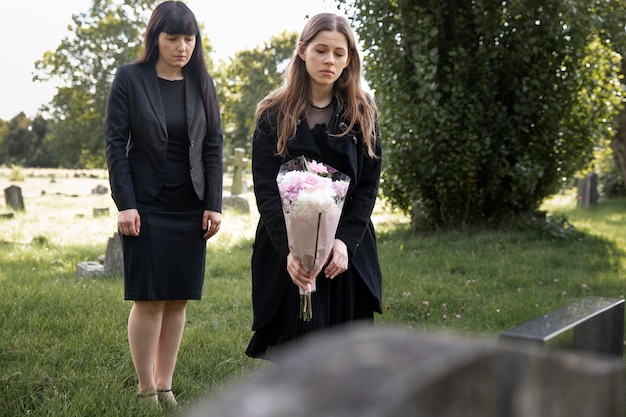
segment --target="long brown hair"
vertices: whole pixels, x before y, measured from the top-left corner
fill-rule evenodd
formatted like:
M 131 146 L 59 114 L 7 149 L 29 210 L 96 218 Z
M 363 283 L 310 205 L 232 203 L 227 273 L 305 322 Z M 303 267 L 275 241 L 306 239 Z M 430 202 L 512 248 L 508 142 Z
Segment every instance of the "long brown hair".
M 159 57 L 158 38 L 161 33 L 180 35 L 195 36 L 196 40 L 195 47 L 189 61 L 185 66 L 185 73 L 190 75 L 197 80 L 200 84 L 209 130 L 214 131 L 217 127 L 216 113 L 217 104 L 214 98 L 214 83 L 207 70 L 200 30 L 195 16 L 185 3 L 178 1 L 165 1 L 156 6 L 152 13 L 145 32 L 142 54 L 134 63 L 145 65 L 156 65 Z
M 298 56 L 321 31 L 338 31 L 346 37 L 348 45 L 348 65 L 335 83 L 333 92 L 339 103 L 340 117 L 347 122 L 348 128 L 339 134 L 339 137 L 347 135 L 350 131 L 361 131 L 368 156 L 375 157 L 376 125 L 376 107 L 374 102 L 361 88 L 361 64 L 354 35 L 347 19 L 332 13 L 320 13 L 310 18 L 299 37 L 296 49 L 285 72 L 283 85 L 268 95 L 258 104 L 255 115 L 255 124 L 262 118 L 269 115 L 276 116 L 277 142 L 277 154 L 283 157 L 287 155 L 287 141 L 295 135 L 299 119 L 306 110 L 310 100 L 310 77 L 307 72 L 305 62 Z

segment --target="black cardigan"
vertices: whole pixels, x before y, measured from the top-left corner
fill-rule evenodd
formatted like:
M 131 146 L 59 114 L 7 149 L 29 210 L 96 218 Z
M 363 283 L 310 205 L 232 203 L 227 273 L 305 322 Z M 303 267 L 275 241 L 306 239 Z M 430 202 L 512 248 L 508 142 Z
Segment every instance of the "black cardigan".
M 286 270 L 286 259 L 289 252 L 285 222 L 276 179 L 280 166 L 289 159 L 302 155 L 318 161 L 323 161 L 316 148 L 306 145 L 312 142 L 312 133 L 306 123 L 299 123 L 296 136 L 288 141 L 289 157 L 285 158 L 276 155 L 277 132 L 273 127 L 276 123 L 265 118 L 261 118 L 254 134 L 252 152 L 252 169 L 255 195 L 260 216 L 255 238 L 252 261 L 252 276 L 254 315 L 253 330 L 259 330 L 269 322 L 276 312 L 282 298 L 292 282 Z M 377 130 L 375 150 L 377 157 L 373 158 L 367 156 L 361 134 L 350 134 L 330 141 L 332 148 L 348 160 L 349 171 L 344 173 L 350 176 L 351 180 L 336 235 L 348 247 L 349 265 L 347 273 L 361 278 L 378 302 L 378 312 L 382 314 L 382 276 L 379 265 L 374 228 L 370 218 L 376 201 L 381 167 L 381 148 Z M 329 133 L 338 133 L 347 126 L 335 112 L 328 129 Z

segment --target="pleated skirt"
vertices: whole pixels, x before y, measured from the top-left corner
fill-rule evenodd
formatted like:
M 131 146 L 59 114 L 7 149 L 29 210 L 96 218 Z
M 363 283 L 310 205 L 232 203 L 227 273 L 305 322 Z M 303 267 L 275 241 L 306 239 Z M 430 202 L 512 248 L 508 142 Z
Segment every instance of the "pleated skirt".
M 278 312 L 267 326 L 255 332 L 245 352 L 250 357 L 259 358 L 276 361 L 282 349 L 307 334 L 351 322 L 373 322 L 377 302 L 361 279 L 352 275 L 348 271 L 331 280 L 324 277 L 323 273 L 318 276 L 316 283 L 317 290 L 311 295 L 312 305 L 312 317 L 311 321 L 305 321 L 300 318 L 300 295 L 298 289 L 295 285 L 291 285 L 282 301 Z

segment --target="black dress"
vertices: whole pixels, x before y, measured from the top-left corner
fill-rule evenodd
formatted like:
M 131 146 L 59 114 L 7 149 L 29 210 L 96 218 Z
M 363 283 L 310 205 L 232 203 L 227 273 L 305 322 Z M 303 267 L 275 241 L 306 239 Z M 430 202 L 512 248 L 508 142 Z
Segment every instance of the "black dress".
M 377 300 L 357 274 L 351 268 L 333 279 L 326 279 L 322 270 L 316 281 L 316 290 L 312 296 L 312 320 L 307 322 L 299 318 L 300 298 L 298 287 L 292 284 L 286 269 L 281 270 L 282 280 L 290 282 L 282 299 L 276 313 L 268 324 L 261 329 L 257 329 L 246 349 L 246 354 L 251 357 L 276 360 L 280 351 L 287 343 L 299 338 L 308 333 L 350 322 L 373 322 L 374 312 L 379 310 Z M 331 166 L 344 173 L 351 172 L 345 157 L 336 153 L 328 141 L 345 140 L 328 137 L 326 125 L 318 125 L 311 129 L 310 134 L 299 139 L 307 141 L 306 146 L 310 151 L 306 156 Z M 267 262 L 279 261 L 272 259 Z M 263 244 L 257 241 L 257 245 Z
M 203 287 L 206 251 L 206 243 L 203 237 L 202 223 L 203 205 L 195 193 L 189 173 L 189 142 L 186 123 L 185 109 L 184 80 L 170 81 L 159 79 L 159 86 L 166 118 L 168 138 L 168 147 L 165 174 L 166 181 L 157 197 L 152 201 L 145 203 L 137 202 L 141 223 L 139 237 L 123 236 L 125 299 L 147 301 L 200 299 Z

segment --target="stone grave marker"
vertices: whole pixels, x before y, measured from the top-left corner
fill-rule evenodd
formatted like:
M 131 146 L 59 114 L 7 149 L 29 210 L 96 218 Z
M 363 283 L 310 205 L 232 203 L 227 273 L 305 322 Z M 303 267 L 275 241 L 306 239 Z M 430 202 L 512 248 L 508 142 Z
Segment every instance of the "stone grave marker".
M 183 416 L 190 417 L 352 417 L 623 417 L 622 366 L 621 358 L 570 352 L 559 352 L 542 349 L 526 350 L 494 343 L 486 343 L 446 336 L 438 336 L 397 328 L 353 325 L 306 336 L 285 349 L 275 364 L 221 390 L 195 405 Z
M 121 239 L 117 231 L 108 240 L 104 261 L 104 272 L 106 276 L 117 275 L 123 275 L 123 252 L 121 243 Z
M 120 237 L 117 231 L 108 240 L 106 251 L 104 256 L 99 258 L 99 261 L 91 261 L 79 262 L 76 267 L 76 278 L 85 278 L 89 277 L 94 278 L 100 276 L 106 276 L 104 277 L 119 275 L 123 275 L 123 254 Z
M 108 193 L 109 192 L 108 188 L 100 184 L 99 183 L 96 187 L 91 190 L 91 194 L 103 195 Z
M 6 206 L 11 208 L 16 211 L 25 211 L 25 208 L 23 199 L 22 190 L 19 186 L 11 185 L 4 190 L 5 200 Z
M 234 148 L 234 154 L 228 158 L 228 164 L 233 167 L 233 176 L 230 196 L 223 197 L 223 204 L 224 208 L 230 208 L 243 213 L 249 213 L 250 209 L 248 201 L 244 198 L 240 196 L 245 188 L 244 173 L 249 161 L 248 158 L 244 158 L 245 150 L 242 148 Z
M 530 344 L 563 349 L 592 352 L 619 356 L 621 358 L 623 353 L 624 319 L 624 300 L 600 297 L 586 297 L 571 304 L 544 315 L 534 320 L 522 324 L 501 334 L 498 339 L 503 343 Z
M 246 168 L 248 164 L 248 158 L 244 158 L 245 150 L 242 148 L 234 148 L 234 154 L 228 158 L 228 164 L 233 167 L 233 176 L 231 188 L 231 195 L 239 195 L 243 193 L 244 185 L 244 179 L 243 175 Z
M 93 217 L 106 216 L 108 216 L 110 212 L 108 207 L 95 207 L 97 208 L 93 208 Z
M 75 274 L 76 278 L 93 278 L 104 275 L 104 266 L 100 262 L 96 261 L 86 261 L 80 262 L 77 265 Z
M 584 207 L 588 207 L 597 204 L 598 199 L 597 182 L 597 175 L 594 171 L 585 177 L 577 179 L 577 202 L 579 206 Z

